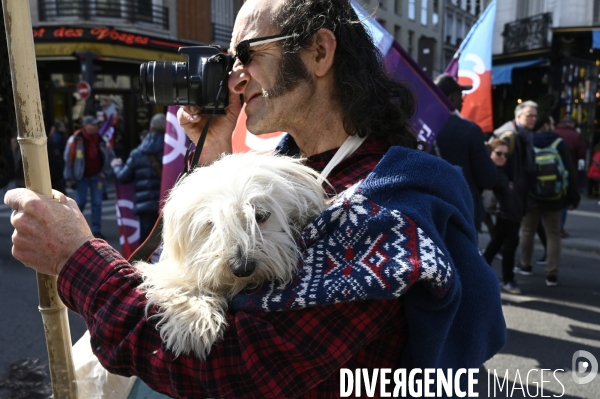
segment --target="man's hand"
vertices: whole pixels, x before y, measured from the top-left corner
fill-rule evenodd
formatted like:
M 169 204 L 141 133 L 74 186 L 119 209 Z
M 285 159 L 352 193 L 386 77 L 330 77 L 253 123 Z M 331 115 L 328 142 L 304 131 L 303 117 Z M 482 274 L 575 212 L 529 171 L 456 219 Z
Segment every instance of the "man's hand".
M 123 163 L 122 159 L 118 158 L 116 158 L 112 160 L 110 164 L 112 166 L 110 167 L 115 167 L 117 165 L 122 165 Z
M 241 104 L 238 96 L 230 95 L 230 103 L 226 110 L 226 116 L 215 116 L 212 120 L 198 165 L 206 165 L 211 163 L 218 159 L 224 153 L 232 153 L 232 134 L 237 122 L 238 117 L 241 111 Z M 184 106 L 179 109 L 177 114 L 178 122 L 192 142 L 197 143 L 201 135 L 203 129 L 210 115 L 200 115 L 200 109 L 195 106 Z
M 41 273 L 51 275 L 58 275 L 64 265 L 80 246 L 89 240 L 94 238 L 85 218 L 74 200 L 53 189 L 53 199 L 27 189 L 18 188 L 7 192 L 3 201 L 14 210 L 11 216 L 11 223 L 15 228 L 12 238 L 13 244 L 12 252 L 13 256 L 27 266 L 32 268 Z

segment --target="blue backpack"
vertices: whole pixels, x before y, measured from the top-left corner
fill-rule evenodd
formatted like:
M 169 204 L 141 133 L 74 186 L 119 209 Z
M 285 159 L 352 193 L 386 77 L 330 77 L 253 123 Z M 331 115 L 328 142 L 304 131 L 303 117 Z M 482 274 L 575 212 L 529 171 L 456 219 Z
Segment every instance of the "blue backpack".
M 535 184 L 531 196 L 539 200 L 543 200 L 547 201 L 559 199 L 566 194 L 568 182 L 568 172 L 565 167 L 562 159 L 557 149 L 557 147 L 563 139 L 557 138 L 550 146 L 542 148 L 534 147 L 535 157 L 535 170 L 534 174 L 535 180 Z

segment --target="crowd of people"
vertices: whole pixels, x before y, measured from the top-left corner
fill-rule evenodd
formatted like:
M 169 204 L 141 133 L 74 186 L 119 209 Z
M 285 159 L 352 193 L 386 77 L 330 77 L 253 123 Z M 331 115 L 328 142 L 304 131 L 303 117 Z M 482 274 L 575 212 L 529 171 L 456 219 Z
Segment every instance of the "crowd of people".
M 545 266 L 546 284 L 551 287 L 557 285 L 561 252 L 561 238 L 569 237 L 564 228 L 567 210 L 576 208 L 580 201 L 577 164 L 586 157 L 586 146 L 581 134 L 575 130 L 575 121 L 567 114 L 556 127 L 552 116 L 546 112 L 538 112 L 538 104 L 532 101 L 524 101 L 515 107 L 515 118 L 496 129 L 488 142 L 484 143 L 483 134 L 476 125 L 460 116 L 462 101 L 461 92 L 472 87 L 460 86 L 450 75 L 440 75 L 435 82 L 456 108 L 456 112 L 439 134 L 434 145 L 435 153 L 452 164 L 460 167 L 472 193 L 475 228 L 480 231 L 481 221 L 485 220 L 491 238 L 482 255 L 490 266 L 496 257 L 501 259 L 502 290 L 512 294 L 522 294 L 514 273 L 528 276 L 532 275 L 533 264 L 532 260 L 535 234 L 539 235 L 544 248 L 544 255 L 537 263 Z M 522 249 L 519 261 L 515 260 L 518 246 Z M 589 174 L 593 176 L 594 171 L 591 166 Z
M 578 206 L 579 196 L 572 150 L 569 119 L 564 119 L 556 130 L 551 116 L 539 112 L 537 104 L 528 100 L 515 107 L 515 118 L 497 129 L 487 144 L 479 127 L 460 115 L 463 87 L 446 74 L 434 81 L 457 110 L 437 137 L 432 156 L 421 151 L 409 123 L 416 107 L 409 87 L 386 76 L 378 50 L 347 0 L 246 0 L 235 21 L 231 47 L 235 62 L 227 83 L 231 94 L 225 116 L 212 120 L 197 166 L 206 166 L 232 151 L 231 137 L 244 100 L 248 131 L 258 135 L 276 131 L 287 132 L 275 152 L 304 158 L 307 165 L 320 173 L 327 168 L 330 188 L 345 201 L 306 241 L 299 267 L 304 278 L 274 292 L 245 291 L 241 300 L 233 301 L 226 316 L 229 328 L 204 361 L 189 353 L 176 356 L 166 348 L 154 315 L 159 309 L 148 307 L 139 271 L 103 240 L 98 210 L 104 180 L 112 172 L 120 182 L 136 182 L 135 211 L 143 221 L 145 235 L 156 218 L 165 125 L 164 115 L 153 116 L 149 131 L 126 161 L 115 157 L 98 134 L 98 119 L 85 115 L 82 128 L 67 139 L 60 133 L 51 141 L 64 144 L 64 176 L 66 187 L 75 187 L 75 202 L 57 190 L 50 199 L 22 189 L 10 191 L 4 201 L 14 209 L 13 255 L 27 266 L 46 274 L 57 275 L 59 295 L 66 305 L 85 319 L 97 357 L 106 369 L 119 375 L 137 375 L 153 389 L 173 397 L 339 397 L 341 368 L 478 368 L 505 345 L 506 333 L 499 292 L 522 293 L 514 276 L 531 274 L 533 238 L 541 223 L 546 237 L 546 285 L 557 286 L 560 258 L 561 212 Z M 195 144 L 207 122 L 196 106 L 180 108 L 177 120 Z M 492 238 L 481 257 L 477 234 L 488 214 L 496 220 L 488 227 Z M 491 265 L 497 253 L 502 253 L 502 282 L 500 286 Z M 82 215 L 89 189 L 92 199 L 91 227 Z M 324 288 L 328 290 L 299 298 L 303 287 Z M 372 276 L 376 276 L 384 289 L 374 292 Z M 349 286 L 363 296 L 346 299 Z M 314 275 L 326 261 L 327 273 Z M 518 245 L 522 254 L 517 265 L 515 258 Z M 361 280 L 364 267 L 373 273 Z M 294 297 L 289 303 L 273 297 Z M 55 134 L 64 128 L 56 124 Z

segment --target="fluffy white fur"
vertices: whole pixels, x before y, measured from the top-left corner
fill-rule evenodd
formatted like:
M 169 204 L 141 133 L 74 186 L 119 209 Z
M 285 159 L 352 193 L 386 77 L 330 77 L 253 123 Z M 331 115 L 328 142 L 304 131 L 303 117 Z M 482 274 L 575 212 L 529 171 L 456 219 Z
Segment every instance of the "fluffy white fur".
M 136 263 L 144 277 L 143 289 L 148 299 L 148 308 L 158 306 L 158 328 L 166 346 L 177 355 L 192 353 L 203 360 L 215 342 L 222 337 L 227 325 L 225 313 L 229 299 L 249 285 L 259 285 L 266 280 L 278 280 L 285 284 L 292 279 L 300 255 L 295 239 L 303 228 L 324 210 L 326 196 L 319 182 L 317 173 L 305 166 L 297 159 L 269 154 L 247 153 L 225 156 L 210 166 L 198 168 L 173 188 L 164 207 L 163 252 L 157 264 Z M 255 271 L 247 277 L 236 277 L 232 271 L 247 273 L 253 266 Z

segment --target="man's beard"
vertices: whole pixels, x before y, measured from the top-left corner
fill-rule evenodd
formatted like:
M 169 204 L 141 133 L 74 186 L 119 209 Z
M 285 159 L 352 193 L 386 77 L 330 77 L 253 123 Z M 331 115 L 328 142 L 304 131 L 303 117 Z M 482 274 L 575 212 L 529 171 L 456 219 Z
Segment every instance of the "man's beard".
M 309 72 L 301 58 L 297 52 L 284 52 L 279 66 L 277 78 L 272 88 L 267 90 L 263 91 L 263 97 L 273 99 L 278 97 L 290 91 L 300 85 L 300 83 L 305 82 L 312 84 Z

